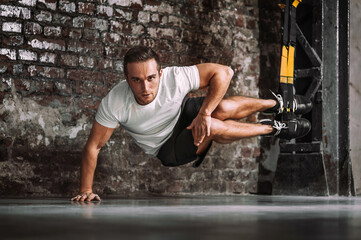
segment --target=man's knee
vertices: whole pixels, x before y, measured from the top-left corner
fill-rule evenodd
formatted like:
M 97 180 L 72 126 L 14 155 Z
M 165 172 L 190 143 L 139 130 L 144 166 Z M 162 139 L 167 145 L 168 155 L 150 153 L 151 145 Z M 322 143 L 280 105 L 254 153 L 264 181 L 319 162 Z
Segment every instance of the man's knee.
M 219 104 L 212 114 L 212 118 L 213 117 L 220 120 L 224 120 L 230 117 L 232 114 L 233 109 L 230 100 L 224 99 L 219 103 Z
M 222 120 L 212 117 L 211 124 L 210 134 L 210 138 L 214 139 L 212 138 L 219 136 L 223 131 L 224 133 L 225 128 L 225 124 Z

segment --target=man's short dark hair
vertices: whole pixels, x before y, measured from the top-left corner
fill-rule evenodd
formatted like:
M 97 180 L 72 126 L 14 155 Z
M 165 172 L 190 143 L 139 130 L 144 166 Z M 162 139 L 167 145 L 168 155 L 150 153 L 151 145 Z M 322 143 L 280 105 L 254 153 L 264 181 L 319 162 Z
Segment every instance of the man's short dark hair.
M 137 46 L 132 48 L 127 51 L 124 57 L 124 62 L 123 64 L 125 77 L 126 76 L 128 75 L 127 65 L 130 63 L 139 62 L 144 62 L 151 59 L 155 59 L 157 66 L 158 72 L 160 71 L 161 67 L 161 66 L 158 54 L 151 49 L 151 48 L 144 46 Z

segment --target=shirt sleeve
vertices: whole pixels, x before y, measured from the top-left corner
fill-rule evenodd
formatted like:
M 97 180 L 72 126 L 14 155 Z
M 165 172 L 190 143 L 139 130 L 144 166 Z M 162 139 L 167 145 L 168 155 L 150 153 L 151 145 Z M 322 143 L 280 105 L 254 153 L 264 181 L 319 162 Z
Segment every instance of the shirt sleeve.
M 111 128 L 115 128 L 119 122 L 115 116 L 112 112 L 109 105 L 109 100 L 110 94 L 109 94 L 104 98 L 103 98 L 96 114 L 95 119 L 98 123 L 106 127 Z
M 199 89 L 200 82 L 200 78 L 199 73 L 197 66 L 193 65 L 194 66 L 182 67 L 178 67 L 177 69 L 182 79 L 182 84 L 185 89 L 186 89 L 187 93 L 191 91 Z

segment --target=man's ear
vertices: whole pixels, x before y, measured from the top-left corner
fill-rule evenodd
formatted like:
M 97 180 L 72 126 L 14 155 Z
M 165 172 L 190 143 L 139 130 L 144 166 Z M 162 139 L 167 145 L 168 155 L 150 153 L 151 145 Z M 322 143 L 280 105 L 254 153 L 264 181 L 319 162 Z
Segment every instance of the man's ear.
M 159 77 L 161 77 L 163 72 L 163 69 L 160 69 L 159 73 Z

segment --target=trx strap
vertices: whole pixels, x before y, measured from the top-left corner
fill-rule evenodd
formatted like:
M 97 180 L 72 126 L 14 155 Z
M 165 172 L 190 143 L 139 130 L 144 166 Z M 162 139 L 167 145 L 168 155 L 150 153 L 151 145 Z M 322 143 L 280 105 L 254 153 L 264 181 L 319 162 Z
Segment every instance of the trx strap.
M 294 64 L 296 41 L 297 28 L 296 25 L 296 11 L 297 7 L 303 0 L 286 0 L 286 4 L 281 7 L 284 8 L 283 34 L 282 47 L 281 59 L 280 80 L 280 93 L 284 99 L 283 120 L 295 119 L 294 108 L 295 107 L 293 102 L 294 96 Z

